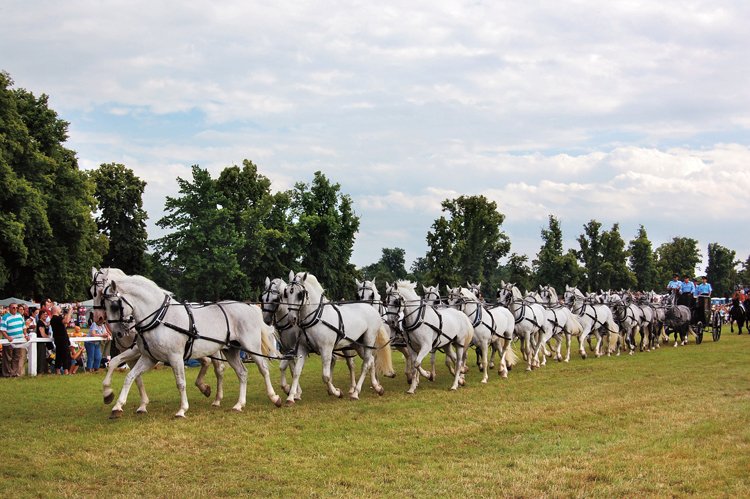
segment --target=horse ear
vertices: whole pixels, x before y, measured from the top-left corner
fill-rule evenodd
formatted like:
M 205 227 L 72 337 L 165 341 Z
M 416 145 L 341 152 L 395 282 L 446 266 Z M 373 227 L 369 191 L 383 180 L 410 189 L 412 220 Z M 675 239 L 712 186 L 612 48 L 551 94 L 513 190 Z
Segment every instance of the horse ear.
M 358 288 L 362 286 L 362 284 L 359 280 L 355 278 L 355 283 Z
M 427 290 L 424 284 L 422 284 L 423 293 L 426 293 Z
M 109 287 L 111 292 L 117 293 L 117 286 L 115 281 L 113 279 L 111 282 L 110 280 Z
M 373 277 L 372 281 L 371 281 L 373 285 L 374 287 L 375 285 L 376 279 L 377 278 Z
M 92 267 L 91 270 L 92 279 L 95 278 L 95 277 L 98 272 L 98 270 L 94 267 Z
M 270 285 L 270 278 L 268 276 L 265 278 L 265 282 L 264 284 L 267 289 Z
M 505 283 L 504 280 L 501 280 L 501 284 L 500 282 L 501 287 L 505 287 Z
M 288 278 L 291 283 L 294 280 L 295 276 L 294 271 L 292 270 L 290 270 Z
M 303 281 L 304 282 L 308 276 L 308 272 L 305 272 L 302 277 L 301 281 Z

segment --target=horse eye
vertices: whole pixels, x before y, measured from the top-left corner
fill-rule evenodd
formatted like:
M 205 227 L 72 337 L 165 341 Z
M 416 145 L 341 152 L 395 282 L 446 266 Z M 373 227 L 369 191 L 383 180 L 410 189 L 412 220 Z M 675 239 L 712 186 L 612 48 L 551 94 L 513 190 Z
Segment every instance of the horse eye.
M 297 295 L 298 299 L 301 300 L 303 299 L 304 295 L 303 291 L 299 291 Z

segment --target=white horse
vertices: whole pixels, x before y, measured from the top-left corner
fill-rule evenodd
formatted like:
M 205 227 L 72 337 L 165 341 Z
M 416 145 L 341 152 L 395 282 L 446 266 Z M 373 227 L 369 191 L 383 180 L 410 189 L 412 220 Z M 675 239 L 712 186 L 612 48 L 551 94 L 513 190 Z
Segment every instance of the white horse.
M 105 404 L 110 404 L 114 399 L 114 392 L 111 386 L 114 370 L 126 363 L 131 369 L 140 357 L 141 353 L 135 340 L 136 336 L 132 321 L 122 322 L 116 321 L 107 325 L 112 333 L 112 340 L 116 345 L 120 353 L 109 361 L 103 383 L 103 398 Z M 111 279 L 126 277 L 125 273 L 116 268 L 104 268 L 100 269 L 92 268 L 92 283 L 90 291 L 92 297 L 94 312 L 94 320 L 101 316 L 106 320 L 106 314 L 104 313 L 103 292 Z M 224 364 L 221 360 L 205 357 L 200 359 L 201 366 L 195 384 L 204 396 L 209 397 L 211 393 L 211 386 L 204 382 L 209 365 L 213 364 L 214 370 L 217 380 L 217 388 L 213 405 L 218 407 L 223 399 L 223 382 Z M 149 400 L 141 376 L 138 376 L 135 381 L 140 393 L 140 402 L 136 413 L 146 413 Z
M 522 351 L 527 362 L 527 372 L 539 365 L 538 355 L 539 349 L 543 344 L 541 339 L 546 335 L 551 338 L 551 328 L 547 320 L 546 311 L 540 303 L 530 303 L 524 300 L 519 290 L 514 284 L 502 282 L 497 294 L 498 303 L 510 310 L 514 317 L 515 327 L 515 335 L 522 340 Z
M 636 335 L 640 330 L 640 326 L 641 312 L 639 307 L 631 301 L 629 293 L 624 292 L 619 294 L 615 293 L 610 294 L 608 304 L 613 313 L 613 317 L 619 328 L 619 333 L 616 345 L 617 355 L 620 355 L 621 343 L 628 349 L 630 356 L 634 353 L 636 347 L 635 342 Z
M 411 360 L 405 340 L 396 327 L 392 327 L 386 319 L 387 313 L 378 290 L 375 283 L 375 279 L 361 282 L 355 279 L 357 289 L 356 296 L 358 300 L 371 304 L 378 312 L 384 320 L 384 326 L 389 335 L 392 348 L 402 353 L 405 359 L 405 374 L 408 384 L 411 384 L 412 369 Z M 420 374 L 429 377 L 430 373 L 421 368 Z M 391 377 L 387 374 L 384 375 Z
M 403 311 L 403 327 L 412 358 L 413 373 L 411 385 L 407 393 L 414 394 L 419 382 L 418 368 L 427 354 L 434 350 L 452 345 L 456 350 L 456 362 L 454 372 L 454 380 L 450 390 L 456 390 L 460 384 L 464 384 L 462 369 L 465 362 L 465 351 L 471 343 L 474 330 L 465 314 L 454 309 L 448 308 L 439 310 L 435 307 L 427 304 L 416 292 L 414 283 L 406 281 L 398 281 L 391 286 L 386 297 L 386 307 L 390 317 L 397 317 Z
M 160 360 L 172 366 L 181 399 L 176 417 L 184 417 L 189 407 L 185 386 L 184 360 L 211 356 L 225 348 L 225 357 L 236 373 L 240 383 L 239 398 L 233 409 L 240 412 L 246 403 L 247 371 L 240 357 L 240 349 L 249 352 L 265 381 L 266 393 L 273 403 L 280 407 L 281 399 L 273 390 L 265 355 L 277 355 L 272 328 L 264 324 L 260 307 L 238 302 L 222 302 L 197 306 L 178 303 L 164 290 L 151 281 L 141 276 L 112 278 L 102 293 L 108 322 L 132 320 L 137 336 L 138 347 L 143 353 L 126 377 L 119 397 L 112 411 L 112 417 L 119 417 L 126 402 L 129 389 L 136 378 L 153 367 Z
M 548 311 L 552 311 L 552 320 L 557 324 L 562 324 L 561 331 L 556 328 L 556 333 L 564 335 L 566 344 L 566 354 L 564 359 L 565 363 L 570 361 L 572 337 L 575 336 L 580 338 L 583 328 L 576 316 L 567 306 L 560 304 L 555 288 L 550 285 L 544 286 L 540 286 L 539 294 L 543 304 Z M 562 338 L 558 338 L 556 350 L 556 359 L 561 360 Z
M 583 330 L 579 338 L 580 352 L 581 356 L 585 359 L 587 355 L 584 348 L 584 343 L 589 335 L 593 332 L 598 340 L 595 349 L 595 353 L 597 357 L 601 357 L 602 329 L 606 329 L 605 334 L 609 335 L 610 333 L 619 334 L 619 328 L 615 322 L 610 308 L 603 304 L 587 302 L 583 294 L 577 288 L 566 285 L 566 290 L 564 296 L 565 303 L 573 313 L 578 315 L 578 319 L 582 326 Z M 609 356 L 609 348 L 607 352 Z
M 290 282 L 284 291 L 283 295 L 288 307 L 291 320 L 301 328 L 306 340 L 306 346 L 300 345 L 300 349 L 309 349 L 320 354 L 322 361 L 322 375 L 329 394 L 338 397 L 342 396 L 341 390 L 334 386 L 331 371 L 331 364 L 335 352 L 356 352 L 363 360 L 361 375 L 349 395 L 351 399 L 358 399 L 366 376 L 370 372 L 372 388 L 380 395 L 385 392 L 377 377 L 378 373 L 393 373 L 389 338 L 380 315 L 373 307 L 366 303 L 356 303 L 334 304 L 325 298 L 323 289 L 315 276 L 306 272 L 301 272 L 295 275 L 290 271 Z M 300 355 L 294 367 L 292 392 L 296 391 L 305 358 Z M 293 399 L 288 398 L 287 402 L 293 403 Z
M 500 367 L 498 372 L 503 378 L 507 378 L 508 372 L 508 367 L 516 364 L 517 358 L 512 349 L 512 344 L 514 329 L 514 318 L 508 309 L 499 307 L 489 309 L 479 302 L 478 297 L 468 289 L 456 287 L 449 290 L 448 301 L 449 306 L 455 307 L 468 316 L 474 329 L 473 342 L 481 352 L 482 358 L 481 367 L 483 374 L 481 383 L 487 383 L 489 366 L 488 355 L 490 344 L 500 353 Z

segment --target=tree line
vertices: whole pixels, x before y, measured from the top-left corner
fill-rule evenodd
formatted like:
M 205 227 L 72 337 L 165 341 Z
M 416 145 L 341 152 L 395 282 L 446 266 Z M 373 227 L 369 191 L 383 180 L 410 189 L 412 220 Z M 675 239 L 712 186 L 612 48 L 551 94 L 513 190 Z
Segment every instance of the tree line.
M 482 196 L 462 196 L 442 202 L 442 213 L 426 233 L 427 252 L 407 269 L 403 248 L 382 248 L 381 260 L 358 269 L 350 261 L 359 221 L 350 196 L 318 170 L 309 182 L 299 182 L 288 191 L 272 192 L 271 183 L 251 160 L 224 168 L 215 179 L 207 170 L 192 165 L 190 178 L 178 178 L 178 194 L 165 200 L 164 216 L 156 223 L 167 235 L 149 241 L 142 199 L 146 183 L 123 164 L 104 163 L 92 171 L 79 170 L 75 152 L 65 147 L 68 125 L 48 104 L 48 95 L 37 97 L 23 89 L 15 89 L 8 73 L 0 73 L 0 207 L 0 288 L 5 296 L 72 300 L 87 299 L 91 267 L 112 266 L 131 274 L 146 275 L 185 300 L 257 299 L 265 276 L 285 276 L 290 269 L 311 271 L 324 283 L 332 300 L 354 297 L 354 279 L 375 278 L 378 284 L 406 277 L 427 284 L 458 285 L 467 281 L 482 282 L 486 289 L 494 289 L 501 280 L 512 281 L 525 289 L 548 283 L 559 289 L 568 283 L 588 290 L 630 288 L 661 290 L 674 272 L 691 276 L 702 257 L 696 240 L 678 236 L 654 250 L 644 227 L 626 244 L 616 223 L 606 231 L 600 222 L 591 219 L 577 238 L 578 249 L 565 249 L 559 220 L 550 214 L 548 226 L 541 230 L 542 246 L 534 259 L 511 252 L 511 240 L 501 228 L 505 218 L 495 203 Z M 716 243 L 708 244 L 708 277 L 717 294 L 727 294 L 737 282 L 750 282 L 750 255 L 739 271 L 735 252 Z

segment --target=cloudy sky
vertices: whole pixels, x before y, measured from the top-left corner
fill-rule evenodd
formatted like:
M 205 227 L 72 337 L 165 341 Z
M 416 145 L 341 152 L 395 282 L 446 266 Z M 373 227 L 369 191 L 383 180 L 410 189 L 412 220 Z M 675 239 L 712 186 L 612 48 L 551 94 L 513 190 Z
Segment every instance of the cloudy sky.
M 69 147 L 77 151 L 81 167 L 94 168 L 105 162 L 122 162 L 148 183 L 144 201 L 150 216 L 149 236 L 161 235 L 153 223 L 162 216 L 165 196 L 176 194 L 175 176 L 190 178 L 189 167 L 196 163 L 216 174 L 223 168 L 250 158 L 280 191 L 320 170 L 352 197 L 361 221 L 353 262 L 363 266 L 379 259 L 382 247 L 405 248 L 408 264 L 426 251 L 425 237 L 445 198 L 481 193 L 499 204 L 515 252 L 535 257 L 549 213 L 560 217 L 567 246 L 572 248 L 586 221 L 597 218 L 607 229 L 617 221 L 627 242 L 643 223 L 655 247 L 677 235 L 698 239 L 703 256 L 710 241 L 732 248 L 743 261 L 750 252 L 750 1 L 553 1 L 521 2 L 446 1 L 378 2 L 160 1 L 5 0 L 0 6 L 0 69 L 8 71 L 18 87 L 49 95 L 51 105 L 70 125 Z

